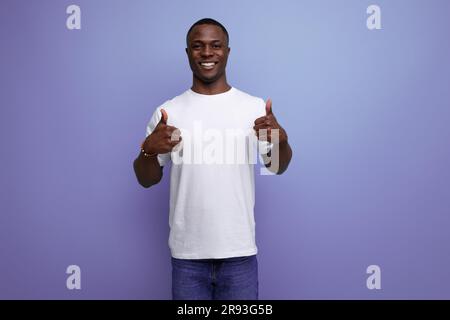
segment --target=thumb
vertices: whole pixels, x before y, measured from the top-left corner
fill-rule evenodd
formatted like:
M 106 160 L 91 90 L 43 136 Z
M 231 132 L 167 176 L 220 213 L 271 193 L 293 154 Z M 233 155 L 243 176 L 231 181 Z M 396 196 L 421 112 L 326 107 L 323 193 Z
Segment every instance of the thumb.
M 272 114 L 272 100 L 269 98 L 266 102 L 266 115 Z
M 167 125 L 168 116 L 166 111 L 165 110 L 161 108 L 161 116 L 160 123 L 162 123 L 166 125 Z

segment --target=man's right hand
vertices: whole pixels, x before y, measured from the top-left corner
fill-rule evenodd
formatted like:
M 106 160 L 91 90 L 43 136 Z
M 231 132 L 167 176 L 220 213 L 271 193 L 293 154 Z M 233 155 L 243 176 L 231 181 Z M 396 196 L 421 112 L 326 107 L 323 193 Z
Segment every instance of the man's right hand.
M 145 139 L 143 146 L 145 152 L 149 154 L 162 154 L 170 152 L 182 139 L 180 135 L 181 133 L 179 129 L 173 126 L 167 125 L 168 116 L 165 110 L 161 108 L 161 119 L 151 134 Z

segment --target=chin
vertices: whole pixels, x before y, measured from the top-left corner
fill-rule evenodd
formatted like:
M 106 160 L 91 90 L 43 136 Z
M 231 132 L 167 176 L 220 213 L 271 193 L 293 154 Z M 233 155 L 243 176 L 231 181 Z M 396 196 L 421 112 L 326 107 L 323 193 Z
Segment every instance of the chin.
M 218 75 L 208 76 L 201 75 L 197 74 L 197 78 L 202 81 L 206 83 L 210 83 L 215 81 L 219 78 Z

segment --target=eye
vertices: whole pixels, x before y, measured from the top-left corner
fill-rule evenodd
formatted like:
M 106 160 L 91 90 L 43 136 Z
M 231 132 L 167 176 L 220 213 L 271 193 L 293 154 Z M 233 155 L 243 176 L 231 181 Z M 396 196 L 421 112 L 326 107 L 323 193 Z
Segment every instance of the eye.
M 214 44 L 213 47 L 214 48 L 216 49 L 221 48 L 221 45 L 219 44 Z

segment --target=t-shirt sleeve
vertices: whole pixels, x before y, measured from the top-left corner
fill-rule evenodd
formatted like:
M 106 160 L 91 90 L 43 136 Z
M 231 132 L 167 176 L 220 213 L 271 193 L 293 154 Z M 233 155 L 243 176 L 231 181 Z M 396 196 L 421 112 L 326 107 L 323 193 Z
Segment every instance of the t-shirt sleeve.
M 161 111 L 160 111 L 162 107 L 158 107 L 154 112 L 150 120 L 147 125 L 146 130 L 146 138 L 151 134 L 159 122 L 161 118 Z M 170 153 L 167 153 L 163 154 L 158 154 L 157 157 L 160 166 L 164 166 L 166 164 L 171 160 Z

